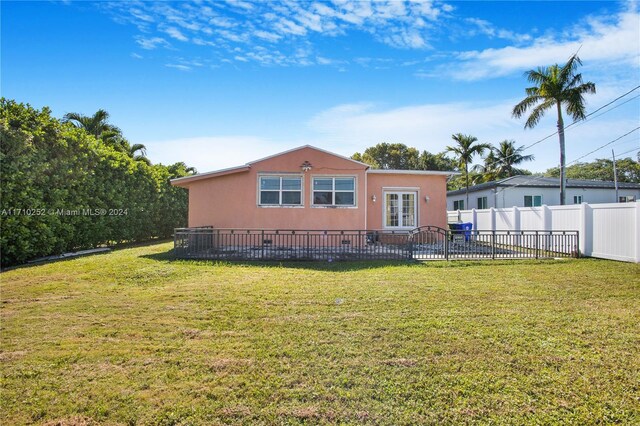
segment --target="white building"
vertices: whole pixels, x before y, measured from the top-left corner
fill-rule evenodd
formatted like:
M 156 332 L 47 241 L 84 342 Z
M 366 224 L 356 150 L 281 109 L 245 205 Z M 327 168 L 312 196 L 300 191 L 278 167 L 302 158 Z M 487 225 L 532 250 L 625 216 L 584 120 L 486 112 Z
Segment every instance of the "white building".
M 494 208 L 527 207 L 532 207 L 544 205 L 560 205 L 559 179 L 520 175 L 469 187 L 469 205 L 467 205 L 465 188 L 447 192 L 447 210 L 461 210 Z M 614 182 L 610 181 L 585 180 L 567 179 L 566 192 L 566 204 L 580 204 L 584 202 L 593 204 L 602 203 L 627 202 L 640 200 L 640 183 L 619 183 L 617 199 Z

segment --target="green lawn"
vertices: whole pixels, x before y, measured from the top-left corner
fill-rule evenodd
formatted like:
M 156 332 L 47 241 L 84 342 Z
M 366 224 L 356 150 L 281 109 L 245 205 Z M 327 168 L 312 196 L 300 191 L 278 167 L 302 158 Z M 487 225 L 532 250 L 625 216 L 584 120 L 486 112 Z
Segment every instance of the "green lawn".
M 391 424 L 640 424 L 640 265 L 595 260 L 407 263 L 298 263 L 261 265 L 174 261 L 167 255 L 173 244 L 163 243 L 1 273 L 1 425 L 37 423 L 52 424 Z

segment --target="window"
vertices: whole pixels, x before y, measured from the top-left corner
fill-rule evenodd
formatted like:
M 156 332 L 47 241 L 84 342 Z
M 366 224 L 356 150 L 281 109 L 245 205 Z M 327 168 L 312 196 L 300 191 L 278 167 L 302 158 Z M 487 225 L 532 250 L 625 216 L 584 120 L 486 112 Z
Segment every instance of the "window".
M 315 177 L 313 180 L 313 205 L 318 206 L 355 206 L 355 177 Z
M 384 207 L 385 211 L 385 227 L 414 228 L 417 226 L 416 215 L 416 201 L 417 197 L 415 192 L 385 192 L 385 203 Z
M 259 204 L 263 206 L 298 206 L 302 205 L 302 178 L 297 176 L 262 176 L 260 179 L 260 185 Z
M 464 210 L 464 200 L 457 200 L 453 202 L 453 209 L 456 210 Z
M 582 195 L 577 195 L 573 197 L 573 203 L 576 204 L 581 204 L 583 199 Z
M 488 204 L 487 197 L 478 197 L 477 200 L 477 208 L 480 209 L 486 209 L 488 208 Z
M 630 196 L 620 196 L 619 198 L 619 202 L 623 203 L 628 202 L 634 202 L 636 201 L 636 197 L 632 195 Z
M 524 207 L 537 207 L 542 205 L 542 196 L 538 195 L 533 196 L 529 195 L 525 195 L 524 198 Z

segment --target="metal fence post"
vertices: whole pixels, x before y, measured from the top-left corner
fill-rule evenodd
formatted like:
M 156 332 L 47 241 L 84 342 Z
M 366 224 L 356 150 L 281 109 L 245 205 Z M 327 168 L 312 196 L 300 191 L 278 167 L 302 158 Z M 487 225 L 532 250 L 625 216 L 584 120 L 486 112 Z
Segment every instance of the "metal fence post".
M 492 259 L 495 259 L 496 255 L 496 233 L 495 229 L 493 230 L 492 231 L 492 245 L 491 243 L 492 249 L 491 248 L 492 253 Z

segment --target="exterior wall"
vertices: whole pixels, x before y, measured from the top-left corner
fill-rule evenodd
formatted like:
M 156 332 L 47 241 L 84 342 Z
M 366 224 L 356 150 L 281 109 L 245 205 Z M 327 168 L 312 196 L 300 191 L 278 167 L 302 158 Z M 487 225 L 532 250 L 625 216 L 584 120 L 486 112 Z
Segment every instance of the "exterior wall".
M 252 163 L 249 170 L 231 174 L 194 181 L 187 184 L 189 191 L 189 227 L 212 226 L 219 228 L 254 229 L 328 230 L 335 229 L 353 230 L 365 229 L 366 195 L 366 166 L 308 147 L 300 149 Z M 260 174 L 289 174 L 302 176 L 302 193 L 303 205 L 294 207 L 258 206 L 258 180 Z M 312 178 L 317 176 L 354 176 L 356 180 L 356 207 L 312 207 Z M 312 170 L 303 173 L 300 165 L 306 161 L 312 164 Z
M 465 205 L 465 209 L 478 209 L 477 198 L 482 197 L 487 197 L 487 208 L 507 208 L 515 206 L 520 207 L 524 207 L 524 195 L 542 195 L 542 205 L 559 205 L 560 201 L 559 188 L 525 187 L 506 188 L 500 187 L 495 192 L 494 189 L 487 189 L 479 191 L 474 191 L 469 193 L 469 205 Z M 593 204 L 618 202 L 615 198 L 615 189 L 611 188 L 570 188 L 567 188 L 567 205 L 573 204 L 574 200 L 574 196 L 582 196 L 582 202 Z M 619 196 L 635 196 L 636 200 L 640 200 L 640 190 L 634 189 L 619 189 Z M 447 210 L 453 210 L 453 202 L 456 200 L 466 200 L 465 193 L 452 196 L 447 196 Z
M 383 174 L 369 173 L 367 185 L 367 229 L 384 229 L 384 189 L 404 191 L 417 191 L 418 226 L 430 225 L 445 228 L 447 223 L 446 212 L 447 203 L 446 198 L 446 176 L 442 175 L 394 174 Z M 372 195 L 376 195 L 376 203 L 372 199 Z M 429 197 L 429 201 L 425 202 L 425 197 Z

